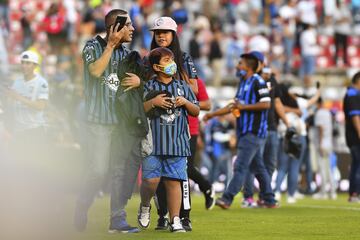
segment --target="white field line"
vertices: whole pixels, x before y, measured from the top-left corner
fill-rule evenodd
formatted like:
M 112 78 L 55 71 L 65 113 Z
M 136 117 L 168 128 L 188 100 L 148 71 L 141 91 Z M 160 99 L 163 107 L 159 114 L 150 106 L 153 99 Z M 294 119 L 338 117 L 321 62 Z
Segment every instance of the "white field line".
M 292 207 L 305 208 L 322 209 L 335 209 L 347 210 L 356 211 L 360 211 L 360 207 L 353 207 L 337 206 L 330 206 L 314 205 L 286 205 L 286 207 Z

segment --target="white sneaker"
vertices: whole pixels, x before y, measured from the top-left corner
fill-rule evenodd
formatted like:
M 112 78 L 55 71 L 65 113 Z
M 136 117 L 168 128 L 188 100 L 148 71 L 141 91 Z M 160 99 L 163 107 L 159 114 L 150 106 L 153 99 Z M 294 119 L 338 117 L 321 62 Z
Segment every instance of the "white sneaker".
M 358 195 L 357 194 L 353 194 L 349 197 L 348 202 L 353 203 L 360 203 L 360 199 Z
M 305 195 L 304 197 L 304 194 L 299 193 L 301 192 L 296 191 L 294 195 L 295 199 L 299 200 L 300 199 L 304 199 Z
M 330 193 L 330 199 L 332 200 L 336 200 L 337 198 L 337 194 L 335 193 Z
M 140 228 L 145 229 L 149 227 L 150 223 L 150 214 L 151 206 L 147 207 L 143 206 L 142 207 L 140 203 L 140 205 L 138 213 L 138 224 Z
M 241 208 L 253 208 L 257 207 L 257 204 L 252 197 L 248 198 L 243 199 L 242 203 L 241 204 Z
M 281 193 L 277 191 L 277 192 L 274 193 L 275 197 L 275 200 L 280 201 L 281 199 Z
M 292 196 L 288 196 L 287 199 L 287 203 L 289 204 L 293 204 L 297 202 L 296 198 Z
M 187 231 L 183 228 L 180 218 L 177 216 L 176 215 L 173 219 L 173 220 L 170 227 L 170 231 L 176 233 L 185 232 Z
M 311 197 L 314 199 L 319 200 L 324 200 L 328 199 L 328 197 L 326 193 L 319 193 L 321 192 L 315 194 Z

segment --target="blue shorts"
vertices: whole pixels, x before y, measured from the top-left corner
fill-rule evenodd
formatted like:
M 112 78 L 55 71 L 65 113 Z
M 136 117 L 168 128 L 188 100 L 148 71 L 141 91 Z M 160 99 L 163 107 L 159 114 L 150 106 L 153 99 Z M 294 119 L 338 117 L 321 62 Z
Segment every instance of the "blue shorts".
M 185 157 L 158 156 L 148 156 L 143 160 L 142 167 L 142 174 L 144 179 L 148 179 L 155 178 L 164 177 L 186 181 L 188 179 L 187 174 L 187 158 Z

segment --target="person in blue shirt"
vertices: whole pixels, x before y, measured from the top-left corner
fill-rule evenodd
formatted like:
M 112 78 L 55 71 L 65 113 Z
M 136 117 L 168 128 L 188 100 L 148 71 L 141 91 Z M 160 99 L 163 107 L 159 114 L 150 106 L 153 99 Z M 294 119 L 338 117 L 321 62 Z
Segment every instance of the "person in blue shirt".
M 148 94 L 159 93 L 154 97 L 144 101 L 144 109 L 148 114 L 157 110 L 151 117 L 150 127 L 152 132 L 153 144 L 153 150 L 150 156 L 146 157 L 143 161 L 142 166 L 142 173 L 143 181 L 141 187 L 141 202 L 138 215 L 138 223 L 141 228 L 145 229 L 149 227 L 150 221 L 151 198 L 155 195 L 156 190 L 161 178 L 163 178 L 167 195 L 167 203 L 171 221 L 169 229 L 173 232 L 185 232 L 179 217 L 182 198 L 182 195 L 180 182 L 187 181 L 186 160 L 191 154 L 189 142 L 190 135 L 188 129 L 187 115 L 197 116 L 200 110 L 195 95 L 189 86 L 183 81 L 174 78 L 177 68 L 172 51 L 167 48 L 161 47 L 152 50 L 149 55 L 149 62 L 156 75 L 144 85 L 144 96 L 146 100 Z
M 357 72 L 352 79 L 352 86 L 349 87 L 344 98 L 345 127 L 346 142 L 350 150 L 352 161 L 350 171 L 349 179 L 350 183 L 349 192 L 349 202 L 360 202 L 359 193 L 360 195 L 360 72 Z
M 216 200 L 216 205 L 224 209 L 228 209 L 232 203 L 235 196 L 242 189 L 246 175 L 250 169 L 259 181 L 261 190 L 263 194 L 263 207 L 276 207 L 277 203 L 274 199 L 274 195 L 271 188 L 270 182 L 271 180 L 263 162 L 263 150 L 267 133 L 267 127 L 268 111 L 271 99 L 269 93 L 266 83 L 256 72 L 258 67 L 258 60 L 253 54 L 242 54 L 238 67 L 243 72 L 244 77 L 241 79 L 234 102 L 225 107 L 204 116 L 204 122 L 214 117 L 226 114 L 235 110 L 240 111 L 240 115 L 237 119 L 236 131 L 237 137 L 237 157 L 234 165 L 233 176 L 222 197 Z

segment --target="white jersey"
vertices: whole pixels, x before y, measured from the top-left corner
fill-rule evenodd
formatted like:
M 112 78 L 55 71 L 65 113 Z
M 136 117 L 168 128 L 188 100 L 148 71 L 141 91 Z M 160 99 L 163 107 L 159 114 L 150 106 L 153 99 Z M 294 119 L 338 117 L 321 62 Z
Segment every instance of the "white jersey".
M 314 121 L 316 127 L 322 127 L 323 129 L 323 138 L 321 142 L 322 143 L 321 148 L 325 149 L 329 151 L 332 151 L 332 117 L 330 111 L 326 109 L 322 108 L 321 108 L 316 112 Z M 318 142 L 321 140 L 318 137 L 316 146 L 319 146 Z M 319 132 L 318 135 L 319 137 Z
M 19 101 L 15 101 L 14 106 L 14 131 L 22 131 L 28 129 L 36 128 L 41 127 L 46 125 L 46 122 L 43 110 L 38 110 L 30 107 Z M 49 100 L 49 90 L 47 81 L 40 75 L 36 75 L 32 80 L 26 81 L 24 79 L 20 79 L 16 80 L 12 86 L 12 90 L 25 97 L 32 101 L 41 100 Z

